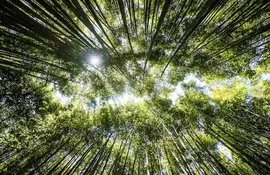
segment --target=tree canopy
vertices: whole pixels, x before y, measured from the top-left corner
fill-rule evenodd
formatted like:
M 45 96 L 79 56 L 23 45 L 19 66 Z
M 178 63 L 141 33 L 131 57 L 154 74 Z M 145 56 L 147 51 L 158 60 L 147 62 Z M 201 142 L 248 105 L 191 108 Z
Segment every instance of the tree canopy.
M 219 174 L 265 175 L 270 173 L 270 14 L 270 1 L 266 0 L 106 0 L 1 0 L 0 7 L 0 174 L 148 174 L 172 175 L 179 174 L 196 175 Z

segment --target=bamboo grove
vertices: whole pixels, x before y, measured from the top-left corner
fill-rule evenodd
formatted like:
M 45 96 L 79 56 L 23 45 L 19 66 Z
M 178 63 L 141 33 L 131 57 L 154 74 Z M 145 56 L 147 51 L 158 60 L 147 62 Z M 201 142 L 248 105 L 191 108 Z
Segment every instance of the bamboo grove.
M 270 173 L 270 43 L 270 1 L 266 0 L 0 0 L 0 174 L 117 174 L 201 175 L 216 174 L 225 175 L 236 174 L 249 175 L 258 174 L 265 175 Z M 97 65 L 90 62 L 94 57 L 99 60 Z

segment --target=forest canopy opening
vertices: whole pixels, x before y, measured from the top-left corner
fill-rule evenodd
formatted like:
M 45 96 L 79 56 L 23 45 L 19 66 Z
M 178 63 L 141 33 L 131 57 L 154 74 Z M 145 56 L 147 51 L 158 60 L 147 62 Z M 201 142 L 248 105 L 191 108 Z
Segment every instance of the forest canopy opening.
M 91 55 L 90 57 L 89 55 L 89 60 L 91 65 L 95 66 L 99 66 L 101 63 L 102 62 L 100 57 L 96 55 Z
M 264 175 L 270 173 L 270 59 L 269 55 L 270 39 L 270 2 L 265 0 L 110 0 L 1 0 L 0 5 L 0 165 L 0 174 L 149 174 L 171 175 L 180 174 L 195 175 L 222 174 Z

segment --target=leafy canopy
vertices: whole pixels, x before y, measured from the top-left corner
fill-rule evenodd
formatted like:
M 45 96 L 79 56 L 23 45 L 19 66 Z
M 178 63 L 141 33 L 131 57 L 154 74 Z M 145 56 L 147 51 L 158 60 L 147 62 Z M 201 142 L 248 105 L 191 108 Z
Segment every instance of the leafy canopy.
M 203 1 L 191 0 L 59 0 L 2 0 L 0 10 L 0 174 L 173 174 L 266 174 L 270 171 L 269 152 L 270 91 L 269 36 L 269 0 L 207 0 Z

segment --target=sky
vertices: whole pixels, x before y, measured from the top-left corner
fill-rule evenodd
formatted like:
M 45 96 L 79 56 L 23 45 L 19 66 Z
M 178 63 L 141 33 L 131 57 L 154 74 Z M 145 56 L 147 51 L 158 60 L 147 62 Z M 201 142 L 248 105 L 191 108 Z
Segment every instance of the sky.
M 204 93 L 210 96 L 211 96 L 211 88 L 219 86 L 223 84 L 229 84 L 236 78 L 237 78 L 242 81 L 247 85 L 251 82 L 247 80 L 240 77 L 234 77 L 228 80 L 224 81 L 217 81 L 211 84 L 212 85 L 206 84 L 207 83 L 205 81 L 195 76 L 195 74 L 191 73 L 186 75 L 183 81 L 178 83 L 176 86 L 171 85 L 165 80 L 162 82 L 160 82 L 159 88 L 166 86 L 170 86 L 173 90 L 170 94 L 169 97 L 172 101 L 173 105 L 175 104 L 178 98 L 185 95 L 184 90 L 182 86 L 183 84 L 187 84 L 191 82 L 195 82 L 196 86 L 201 88 Z M 110 104 L 118 104 L 123 105 L 129 103 L 137 103 L 148 99 L 150 98 L 146 96 L 140 97 L 136 96 L 128 89 L 130 88 L 126 88 L 126 91 L 122 94 L 116 96 L 108 100 L 109 105 Z M 58 90 L 57 89 L 54 93 L 54 97 L 59 100 L 59 102 L 65 105 L 73 98 L 64 95 Z M 261 81 L 262 80 L 270 81 L 270 73 L 263 73 L 260 77 Z M 96 60 L 92 62 L 94 63 L 93 64 L 97 65 L 101 62 Z M 98 59 L 100 58 L 94 56 L 93 59 Z M 98 104 L 100 99 L 97 98 Z
M 187 84 L 191 82 L 194 82 L 197 87 L 201 88 L 204 93 L 210 96 L 211 96 L 211 88 L 213 88 L 223 84 L 227 84 L 228 85 L 233 82 L 235 78 L 236 78 L 243 82 L 247 85 L 251 83 L 251 80 L 242 78 L 240 77 L 234 77 L 230 79 L 225 81 L 221 80 L 214 81 L 214 83 L 208 84 L 201 78 L 198 78 L 195 73 L 190 73 L 185 75 L 184 80 L 180 82 L 176 85 L 175 86 L 168 83 L 168 78 L 166 78 L 166 74 L 164 79 L 157 84 L 158 88 L 160 88 L 168 86 L 172 88 L 172 92 L 169 95 L 169 97 L 172 101 L 173 105 L 176 104 L 177 99 L 180 97 L 185 95 L 184 89 L 183 88 L 183 84 Z M 149 100 L 150 97 L 146 96 L 139 97 L 134 95 L 130 90 L 130 86 L 129 88 L 127 85 L 126 90 L 123 94 L 117 95 L 108 100 L 107 102 L 112 105 L 115 104 L 119 105 L 124 105 L 128 103 L 137 103 L 142 102 L 145 100 Z M 72 99 L 72 97 L 63 95 L 59 90 L 55 90 L 54 95 L 54 96 L 61 104 L 65 105 L 69 103 Z M 220 152 L 226 157 L 230 160 L 232 160 L 232 155 L 230 150 L 224 145 L 220 142 L 218 142 L 216 146 L 216 149 Z M 101 58 L 96 55 L 94 55 L 89 57 L 89 64 L 95 67 L 99 67 L 102 62 Z M 270 81 L 270 73 L 263 73 L 259 78 L 259 79 L 263 80 Z M 100 104 L 100 99 L 99 96 L 96 100 L 97 108 Z
M 224 156 L 231 160 L 232 160 L 232 155 L 230 150 L 220 142 L 219 143 L 218 141 L 217 146 L 218 151 L 224 154 Z
M 242 81 L 244 81 L 247 86 L 251 82 L 247 80 L 240 77 L 234 77 L 228 80 L 224 81 L 219 81 L 221 80 L 214 81 L 214 83 L 208 84 L 201 78 L 199 78 L 193 73 L 186 74 L 183 81 L 180 82 L 175 86 L 168 83 L 168 74 L 169 68 L 168 71 L 164 73 L 164 78 L 157 83 L 157 89 L 160 89 L 164 87 L 170 87 L 173 91 L 168 95 L 171 100 L 173 104 L 175 104 L 178 98 L 185 95 L 184 90 L 182 85 L 187 84 L 191 82 L 194 82 L 196 86 L 200 88 L 206 94 L 210 96 L 211 96 L 211 88 L 219 86 L 223 84 L 230 84 L 230 82 L 233 82 L 235 78 L 237 78 Z M 141 102 L 147 99 L 149 99 L 150 98 L 146 96 L 140 97 L 136 96 L 131 92 L 129 87 L 126 87 L 126 91 L 123 94 L 117 95 L 108 100 L 109 105 L 110 104 L 118 104 L 123 105 L 129 103 L 134 103 Z M 88 56 L 89 67 L 90 66 L 92 66 L 96 68 L 102 65 L 102 57 L 96 54 L 93 54 Z M 64 95 L 58 90 L 57 89 L 54 93 L 54 97 L 59 100 L 59 102 L 65 105 L 73 98 Z M 259 77 L 261 80 L 265 80 L 270 81 L 270 73 L 264 73 Z M 98 105 L 100 100 L 98 97 L 96 100 Z

